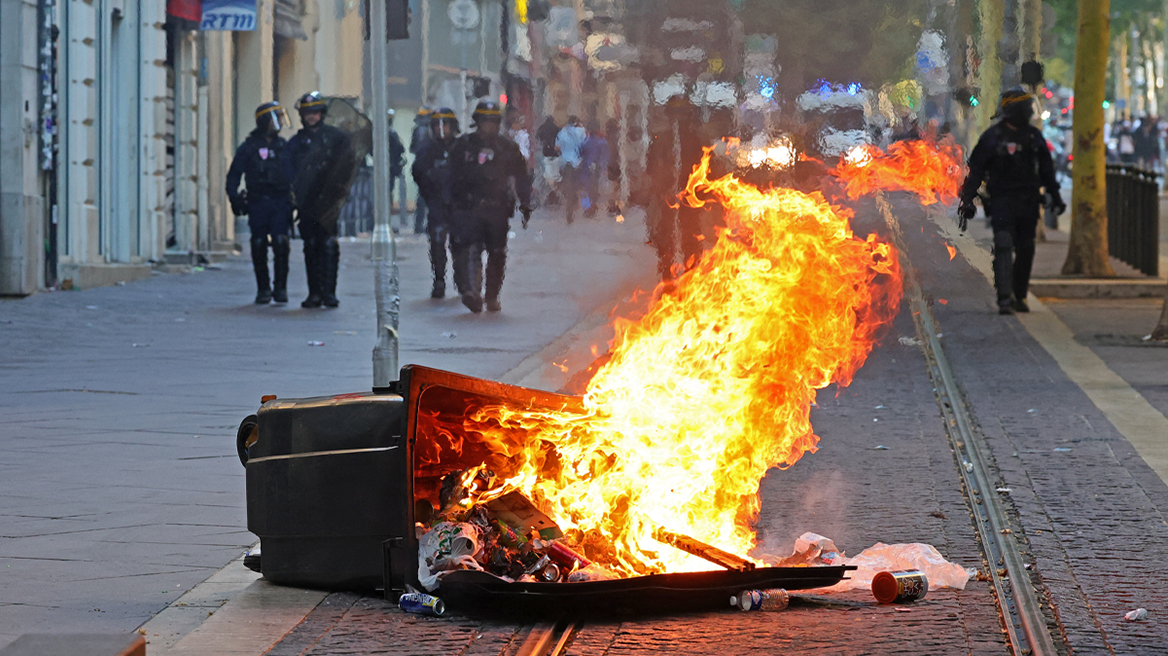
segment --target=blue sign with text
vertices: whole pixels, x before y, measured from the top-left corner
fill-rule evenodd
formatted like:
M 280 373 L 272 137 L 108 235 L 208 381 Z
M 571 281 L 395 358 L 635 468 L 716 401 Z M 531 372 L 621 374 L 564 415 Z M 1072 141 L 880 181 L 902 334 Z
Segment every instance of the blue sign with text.
M 202 17 L 200 29 L 205 30 L 232 31 L 253 31 L 256 27 L 256 0 L 202 0 Z

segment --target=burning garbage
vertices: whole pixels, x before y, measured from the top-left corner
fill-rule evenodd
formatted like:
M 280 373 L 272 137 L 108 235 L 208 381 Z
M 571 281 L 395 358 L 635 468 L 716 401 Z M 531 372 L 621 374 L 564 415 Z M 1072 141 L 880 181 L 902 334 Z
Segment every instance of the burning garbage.
M 660 609 L 697 599 L 724 606 L 726 599 L 743 591 L 820 588 L 836 584 L 850 567 L 821 545 L 814 568 L 753 558 L 760 482 L 771 468 L 787 468 L 817 447 L 809 416 L 819 388 L 848 384 L 898 311 L 902 291 L 898 255 L 888 242 L 851 233 L 849 210 L 832 204 L 821 195 L 782 188 L 759 189 L 729 176 L 710 181 L 708 152 L 689 180 L 683 201 L 695 207 L 715 202 L 725 207 L 725 224 L 711 250 L 660 294 L 638 321 L 618 320 L 609 359 L 595 371 L 582 397 L 561 396 L 414 366 L 405 367 L 395 387 L 370 394 L 268 402 L 260 411 L 258 444 L 241 425 L 241 457 L 248 467 L 249 527 L 264 540 L 264 576 L 279 581 L 317 586 L 368 585 L 375 553 L 382 558 L 385 590 L 419 585 L 456 609 L 459 600 L 486 593 L 535 604 L 563 589 L 592 591 L 588 606 L 618 606 L 646 590 Z M 305 514 L 291 511 L 294 475 L 322 477 L 331 466 L 349 473 L 357 466 L 379 487 L 348 496 L 374 499 L 345 521 L 326 512 L 328 502 L 304 497 L 320 533 L 305 533 Z M 329 458 L 289 458 L 344 422 L 345 448 L 313 446 Z M 331 558 L 309 538 L 321 534 L 344 559 Z M 923 176 L 921 193 L 936 193 L 934 176 Z M 884 155 L 875 152 L 866 167 L 881 167 Z M 425 612 L 438 613 L 437 603 L 422 599 Z M 896 188 L 912 188 L 902 175 Z

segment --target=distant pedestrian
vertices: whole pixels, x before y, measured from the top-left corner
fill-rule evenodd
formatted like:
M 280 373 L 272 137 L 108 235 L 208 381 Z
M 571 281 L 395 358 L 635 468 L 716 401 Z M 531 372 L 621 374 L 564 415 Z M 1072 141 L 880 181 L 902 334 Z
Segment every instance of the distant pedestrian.
M 1125 119 L 1120 126 L 1115 132 L 1117 143 L 1117 152 L 1120 162 L 1124 164 L 1134 164 L 1136 160 L 1136 139 L 1134 131 L 1132 129 L 1130 120 Z
M 525 161 L 515 143 L 500 133 L 502 116 L 499 104 L 484 101 L 477 104 L 472 116 L 476 130 L 458 138 L 450 154 L 454 187 L 454 228 L 452 233 L 454 254 L 454 276 L 463 304 L 474 313 L 482 312 L 484 298 L 482 254 L 486 250 L 485 300 L 487 311 L 496 312 L 501 310 L 500 295 L 504 278 L 510 217 L 514 214 L 517 199 L 523 218 L 523 228 L 527 227 L 530 216 L 531 177 Z
M 356 171 L 355 155 L 349 134 L 324 122 L 328 101 L 317 91 L 305 94 L 298 102 L 297 107 L 303 127 L 289 142 L 294 174 L 293 191 L 299 229 L 303 241 L 309 295 L 301 304 L 302 308 L 337 307 L 339 302 L 335 294 L 340 254 L 336 236 L 337 220 L 349 193 Z
M 447 247 L 454 248 L 450 241 L 450 222 L 454 197 L 455 181 L 452 176 L 450 154 L 459 133 L 458 121 L 453 109 L 441 108 L 430 115 L 431 137 L 425 141 L 412 166 L 412 175 L 418 187 L 420 203 L 423 199 L 429 209 L 427 228 L 433 277 L 431 298 L 438 299 L 444 298 L 446 289 Z
M 540 178 L 543 184 L 545 193 L 544 202 L 550 206 L 557 205 L 560 201 L 556 189 L 559 179 L 560 155 L 556 142 L 560 129 L 553 117 L 548 116 L 536 131 L 535 135 L 541 147 L 541 159 Z
M 416 113 L 408 151 L 416 158 L 425 147 L 430 138 L 430 119 L 434 112 L 432 108 L 423 105 Z M 427 224 L 427 205 L 419 189 L 414 215 L 415 231 L 420 232 Z
M 986 183 L 992 210 L 988 211 L 994 235 L 993 250 L 994 281 L 1000 315 L 1030 311 L 1026 300 L 1035 250 L 1035 239 L 1044 190 L 1047 203 L 1056 216 L 1067 209 L 1061 198 L 1050 152 L 1040 130 L 1029 124 L 1034 112 L 1032 98 L 1019 88 L 1002 93 L 999 108 L 1000 120 L 981 135 L 970 156 L 969 171 L 960 195 L 959 218 L 962 231 L 976 212 L 973 202 L 982 183 Z
M 567 123 L 559 132 L 556 139 L 556 146 L 560 154 L 560 194 L 563 199 L 567 223 L 571 224 L 574 219 L 574 214 L 580 204 L 582 157 L 581 149 L 586 138 L 586 132 L 576 116 L 570 116 Z
M 280 130 L 290 125 L 284 108 L 276 101 L 259 105 L 255 113 L 256 127 L 237 150 L 226 177 L 226 191 L 235 216 L 247 215 L 250 234 L 250 249 L 257 286 L 255 304 L 286 303 L 288 299 L 286 288 L 289 260 L 292 213 L 290 174 L 291 169 L 286 150 L 287 142 L 279 134 Z M 270 242 L 273 254 L 274 281 L 269 278 L 267 250 Z M 239 191 L 241 178 L 247 187 Z
M 1141 119 L 1140 124 L 1134 133 L 1136 165 L 1143 169 L 1151 171 L 1159 170 L 1159 164 L 1161 156 L 1160 138 L 1157 117 L 1146 116 Z
M 390 197 L 391 209 L 396 187 L 396 194 L 398 201 L 400 229 L 404 231 L 407 227 L 407 218 L 406 205 L 407 191 L 405 177 L 405 147 L 398 133 L 393 126 L 396 111 L 390 108 L 387 112 L 387 122 L 389 130 L 390 172 Z
M 599 124 L 593 120 L 589 126 L 586 139 L 581 147 L 581 160 L 582 186 L 585 192 L 585 216 L 593 217 L 602 203 L 604 181 L 608 174 L 610 155 L 609 143 L 604 134 L 600 132 Z

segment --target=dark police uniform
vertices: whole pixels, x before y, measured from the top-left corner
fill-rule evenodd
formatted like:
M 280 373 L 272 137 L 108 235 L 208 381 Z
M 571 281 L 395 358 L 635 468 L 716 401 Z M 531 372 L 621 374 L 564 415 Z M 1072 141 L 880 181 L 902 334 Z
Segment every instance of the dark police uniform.
M 267 265 L 267 249 L 270 240 L 274 258 L 274 288 L 277 299 L 286 300 L 286 285 L 290 245 L 289 237 L 292 221 L 292 208 L 290 196 L 290 162 L 287 156 L 287 142 L 276 134 L 269 138 L 263 128 L 256 128 L 237 150 L 226 177 L 226 191 L 236 214 L 247 214 L 251 234 L 250 243 L 253 265 L 260 294 L 271 298 Z M 246 192 L 241 193 L 239 189 L 241 178 L 246 182 Z
M 1043 191 L 1053 199 L 1056 207 L 1062 206 L 1051 156 L 1042 133 L 1026 121 L 1018 120 L 1022 127 L 1015 128 L 1004 118 L 987 130 L 979 139 L 970 156 L 969 171 L 961 192 L 962 203 L 969 208 L 981 185 L 985 180 L 990 199 L 987 209 L 994 235 L 994 276 L 999 308 L 1002 313 L 1027 310 L 1026 300 L 1035 250 L 1036 229 L 1043 201 Z
M 337 306 L 335 291 L 339 261 L 339 244 L 336 238 L 337 220 L 349 193 L 356 170 L 355 154 L 349 136 L 343 131 L 322 122 L 313 127 L 304 127 L 288 142 L 295 179 L 292 187 L 297 210 L 297 219 L 301 236 L 304 241 L 305 264 L 309 287 L 309 297 L 302 305 L 306 307 Z
M 481 308 L 483 281 L 481 254 L 485 248 L 487 255 L 485 296 L 489 309 L 497 310 L 505 269 L 509 219 L 514 213 L 517 193 L 521 208 L 530 206 L 531 178 L 526 163 L 517 144 L 500 134 L 488 139 L 474 131 L 458 138 L 450 153 L 453 177 L 456 182 L 452 232 L 455 282 L 465 304 L 476 313 Z
M 419 190 L 419 194 L 425 203 L 429 214 L 426 228 L 429 240 L 433 279 L 432 298 L 444 298 L 447 257 L 447 249 L 449 244 L 450 218 L 454 196 L 453 181 L 450 153 L 457 140 L 453 135 L 450 139 L 427 138 L 418 152 L 411 171 Z

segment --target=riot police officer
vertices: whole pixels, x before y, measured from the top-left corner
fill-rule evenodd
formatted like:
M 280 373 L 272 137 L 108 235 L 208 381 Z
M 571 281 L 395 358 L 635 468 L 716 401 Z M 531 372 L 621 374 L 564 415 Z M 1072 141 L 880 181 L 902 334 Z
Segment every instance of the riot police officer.
M 442 108 L 430 114 L 430 135 L 424 140 L 411 169 L 412 175 L 419 189 L 419 194 L 429 211 L 427 230 L 433 274 L 433 282 L 431 298 L 440 299 L 445 296 L 447 249 L 449 241 L 450 219 L 454 194 L 449 155 L 459 133 L 459 125 L 454 110 L 447 108 Z
M 497 312 L 501 309 L 499 296 L 504 278 L 509 221 L 514 212 L 517 194 L 525 229 L 530 218 L 531 176 L 518 145 L 500 133 L 501 109 L 497 103 L 484 101 L 477 104 L 472 116 L 476 130 L 458 138 L 450 153 L 453 179 L 459 181 L 454 194 L 454 276 L 463 304 L 474 313 L 481 312 L 484 298 L 483 293 L 482 252 L 487 252 L 485 299 L 488 311 Z
M 302 96 L 296 104 L 303 126 L 288 144 L 295 176 L 292 185 L 300 233 L 303 240 L 309 295 L 300 305 L 305 308 L 336 307 L 340 304 L 335 293 L 340 253 L 336 236 L 337 220 L 348 195 L 356 170 L 355 154 L 349 136 L 344 131 L 324 123 L 328 102 L 315 90 Z
M 286 142 L 278 132 L 289 125 L 287 115 L 279 102 L 268 102 L 259 106 L 255 113 L 256 127 L 237 150 L 226 177 L 226 191 L 235 216 L 247 215 L 250 232 L 250 247 L 257 287 L 255 304 L 284 303 L 288 300 L 286 286 L 288 272 L 292 215 L 290 191 L 290 169 L 286 149 Z M 267 250 L 270 242 L 273 254 L 274 281 L 269 278 Z M 240 192 L 241 177 L 247 188 Z
M 993 255 L 994 279 L 1000 315 L 1030 311 L 1026 301 L 1035 250 L 1036 229 L 1045 190 L 1046 204 L 1058 215 L 1067 209 L 1061 198 L 1051 156 L 1042 133 L 1030 124 L 1034 111 L 1031 97 L 1020 89 L 1012 89 L 1001 94 L 998 121 L 981 135 L 970 156 L 969 171 L 961 192 L 958 212 L 961 230 L 976 211 L 973 202 L 984 180 L 990 199 L 985 209 L 990 218 L 994 236 Z

